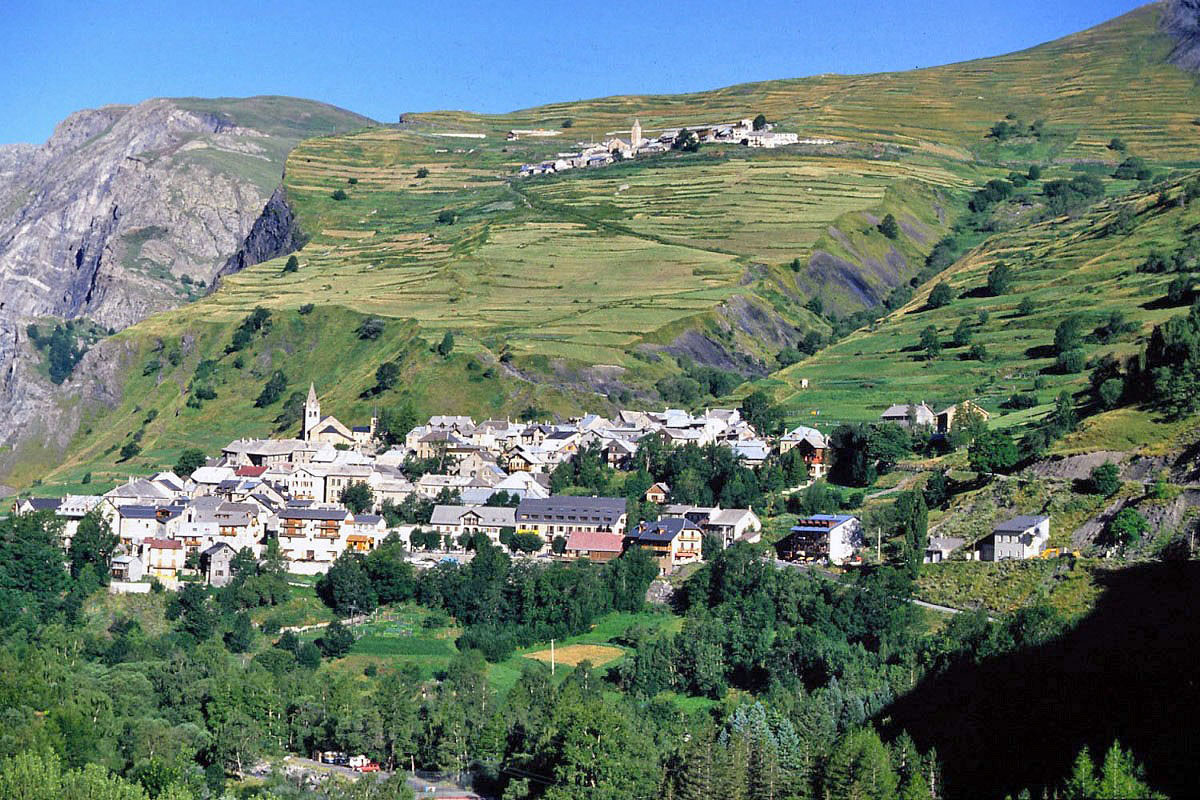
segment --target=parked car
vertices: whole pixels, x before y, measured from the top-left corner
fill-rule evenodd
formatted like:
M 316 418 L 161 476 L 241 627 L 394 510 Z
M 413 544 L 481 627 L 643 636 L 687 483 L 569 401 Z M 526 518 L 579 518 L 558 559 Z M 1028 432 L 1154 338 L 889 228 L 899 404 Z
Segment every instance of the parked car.
M 356 768 L 359 772 L 366 773 L 380 772 L 380 766 L 377 762 L 369 761 L 361 765 Z

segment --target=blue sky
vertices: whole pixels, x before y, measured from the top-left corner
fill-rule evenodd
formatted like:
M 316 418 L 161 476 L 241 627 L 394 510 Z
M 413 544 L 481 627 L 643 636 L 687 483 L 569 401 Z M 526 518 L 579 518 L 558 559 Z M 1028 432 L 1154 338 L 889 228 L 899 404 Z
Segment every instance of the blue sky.
M 43 142 L 60 119 L 77 109 L 164 96 L 232 96 L 286 94 L 326 101 L 387 122 L 404 112 L 448 108 L 498 112 L 550 102 L 625 93 L 670 93 L 713 88 L 742 82 L 831 72 L 854 73 L 928 66 L 1017 50 L 1093 25 L 1141 5 L 1135 0 L 989 0 L 895 2 L 891 0 L 722 0 L 611 1 L 599 3 L 479 2 L 328 2 L 257 0 L 229 2 L 6 0 L 0 19 L 0 142 Z

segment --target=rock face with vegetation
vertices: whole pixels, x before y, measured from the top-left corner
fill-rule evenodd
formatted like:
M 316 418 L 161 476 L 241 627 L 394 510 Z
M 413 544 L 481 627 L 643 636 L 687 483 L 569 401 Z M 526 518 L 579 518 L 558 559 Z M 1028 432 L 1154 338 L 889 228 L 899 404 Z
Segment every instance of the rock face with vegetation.
M 244 267 L 295 246 L 289 211 L 279 189 L 286 155 L 302 138 L 364 127 L 370 120 L 318 103 L 281 97 L 222 101 L 155 99 L 133 106 L 112 106 L 79 112 L 62 121 L 44 146 L 12 145 L 0 148 L 0 367 L 0 402 L 8 412 L 0 422 L 0 443 L 34 423 L 37 409 L 45 409 L 51 389 L 37 369 L 37 355 L 27 336 L 27 323 L 44 318 L 87 320 L 105 329 L 123 329 L 154 313 L 180 305 L 204 293 L 219 271 Z M 266 214 L 270 224 L 257 223 Z

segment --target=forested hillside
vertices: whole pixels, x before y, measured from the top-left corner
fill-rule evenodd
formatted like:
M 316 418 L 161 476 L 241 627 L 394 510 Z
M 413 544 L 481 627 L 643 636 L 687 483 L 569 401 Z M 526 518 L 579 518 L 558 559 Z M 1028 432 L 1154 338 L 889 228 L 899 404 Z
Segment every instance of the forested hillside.
M 626 798 L 739 796 L 924 798 L 996 796 L 1025 787 L 1060 787 L 1067 797 L 1150 795 L 1135 761 L 1110 738 L 1118 720 L 1097 728 L 1085 718 L 1030 716 L 988 690 L 1050 683 L 1019 704 L 1044 716 L 1079 707 L 1076 687 L 1056 683 L 1075 638 L 1101 635 L 1093 626 L 1069 631 L 1052 609 L 1036 605 L 992 623 L 982 614 L 964 614 L 932 633 L 909 600 L 912 570 L 884 568 L 845 582 L 770 564 L 744 544 L 732 546 L 683 582 L 675 607 L 683 625 L 664 624 L 664 612 L 645 609 L 644 593 L 656 570 L 652 560 L 637 548 L 606 565 L 515 562 L 479 537 L 472 562 L 416 573 L 396 541 L 365 555 L 346 553 L 317 585 L 316 594 L 336 612 L 371 612 L 380 604 L 429 634 L 395 637 L 396 622 L 349 629 L 337 620 L 315 632 L 280 632 L 280 620 L 313 590 L 291 586 L 275 548 L 261 560 L 239 555 L 233 582 L 217 591 L 192 583 L 180 592 L 106 598 L 100 589 L 113 542 L 103 523 L 88 522 L 71 544 L 69 571 L 63 567 L 53 515 L 32 514 L 0 522 L 0 601 L 5 609 L 1 674 L 0 786 L 6 797 L 159 798 L 230 797 L 226 790 L 277 798 L 412 798 L 402 770 L 413 766 L 469 781 L 480 794 L 510 798 Z M 1145 679 L 1187 664 L 1178 642 L 1196 642 L 1194 626 L 1180 618 L 1171 637 L 1174 659 L 1140 639 L 1154 622 L 1135 605 L 1124 608 L 1113 662 L 1094 671 L 1090 691 L 1126 691 L 1112 680 L 1143 684 L 1149 705 L 1130 706 L 1155 784 L 1181 789 L 1186 785 L 1187 746 L 1170 747 L 1166 700 Z M 397 774 L 381 782 L 366 776 L 354 784 L 329 776 L 301 788 L 283 774 L 284 756 L 321 750 L 362 752 Z M 619 659 L 605 670 L 587 660 L 552 671 L 534 657 L 512 657 L 512 646 L 559 637 L 560 645 L 597 636 Z M 1047 723 L 1056 733 L 1036 760 L 981 758 L 979 746 L 1017 755 Z M 1157 577 L 1183 593 L 1194 591 L 1194 571 L 1175 570 Z M 1170 709 L 1195 708 L 1195 693 L 1175 692 Z M 969 697 L 960 684 L 965 673 L 1001 678 L 972 684 Z M 892 728 L 887 744 L 869 723 L 873 718 Z M 1134 641 L 1148 674 L 1128 660 Z M 1108 755 L 1094 768 L 1083 747 Z M 440 641 L 446 655 L 428 664 Z M 1096 795 L 1101 784 L 1122 793 Z

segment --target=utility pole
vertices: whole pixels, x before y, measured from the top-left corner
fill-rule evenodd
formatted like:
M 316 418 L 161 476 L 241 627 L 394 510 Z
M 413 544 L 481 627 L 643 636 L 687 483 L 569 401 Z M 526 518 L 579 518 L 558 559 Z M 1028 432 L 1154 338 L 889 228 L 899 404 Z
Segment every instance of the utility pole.
M 881 528 L 877 526 L 877 560 L 882 564 L 881 551 Z
M 555 673 L 555 641 L 552 637 L 550 644 L 551 644 L 551 667 L 552 677 Z

